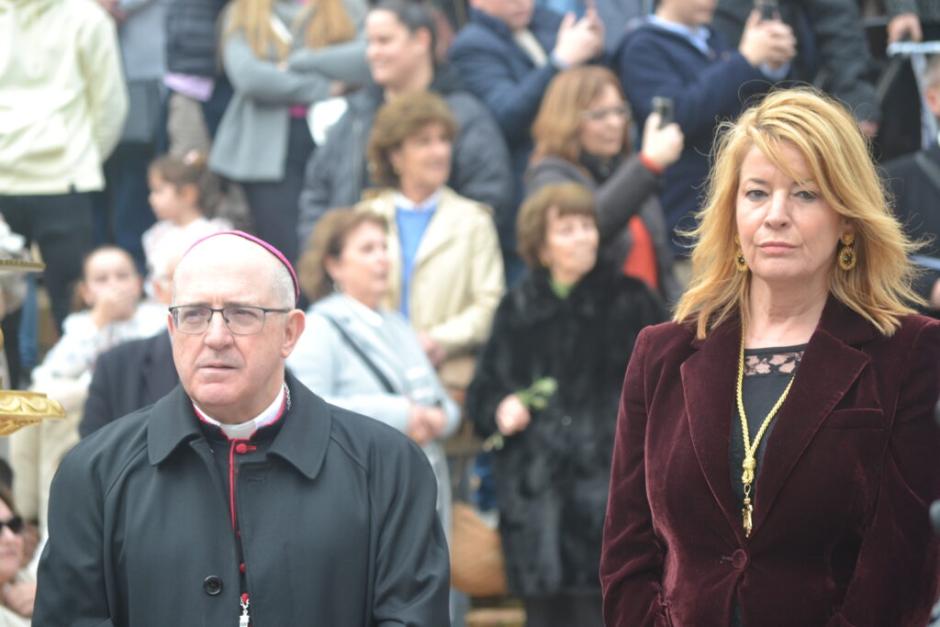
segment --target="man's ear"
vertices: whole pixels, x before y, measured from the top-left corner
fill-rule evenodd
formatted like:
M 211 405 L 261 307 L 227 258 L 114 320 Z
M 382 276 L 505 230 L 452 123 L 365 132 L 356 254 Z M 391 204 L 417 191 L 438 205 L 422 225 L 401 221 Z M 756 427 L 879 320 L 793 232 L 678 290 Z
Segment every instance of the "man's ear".
M 298 340 L 304 332 L 306 319 L 303 311 L 299 309 L 293 309 L 285 315 L 287 318 L 285 327 L 284 338 L 281 351 L 282 357 L 286 359 L 292 352 Z

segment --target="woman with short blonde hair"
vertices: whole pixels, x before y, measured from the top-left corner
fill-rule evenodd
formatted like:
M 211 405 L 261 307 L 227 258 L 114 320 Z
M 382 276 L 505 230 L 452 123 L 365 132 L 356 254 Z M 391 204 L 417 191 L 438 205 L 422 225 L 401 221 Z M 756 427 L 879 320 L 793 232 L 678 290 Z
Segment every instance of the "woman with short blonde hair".
M 842 105 L 809 89 L 774 92 L 725 127 L 717 145 L 707 200 L 694 233 L 693 276 L 671 322 L 643 331 L 628 367 L 621 400 L 601 568 L 607 624 L 762 625 L 920 627 L 926 623 L 940 579 L 938 544 L 930 528 L 928 506 L 940 491 L 940 445 L 934 413 L 940 391 L 940 322 L 912 313 L 911 267 L 906 257 L 912 248 L 889 208 L 865 142 L 852 115 Z

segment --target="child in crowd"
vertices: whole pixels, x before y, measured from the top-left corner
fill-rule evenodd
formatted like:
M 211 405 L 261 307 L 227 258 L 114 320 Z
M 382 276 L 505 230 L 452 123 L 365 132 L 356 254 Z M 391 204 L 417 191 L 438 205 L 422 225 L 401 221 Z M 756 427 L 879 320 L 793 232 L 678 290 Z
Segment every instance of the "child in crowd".
M 202 201 L 209 174 L 206 167 L 206 156 L 196 151 L 191 151 L 182 157 L 167 155 L 158 158 L 151 164 L 148 175 L 150 191 L 149 200 L 158 221 L 143 234 L 142 241 L 148 268 L 148 275 L 145 287 L 148 295 L 153 297 L 153 282 L 167 276 L 168 266 L 199 239 L 214 232 L 231 229 L 231 223 L 219 218 L 211 219 L 206 217 Z
M 41 365 L 34 370 L 32 389 L 45 393 L 63 406 L 66 415 L 63 420 L 44 421 L 39 425 L 13 433 L 10 438 L 10 459 L 14 472 L 14 495 L 21 515 L 28 521 L 37 523 L 41 533 L 45 533 L 45 516 L 51 480 L 63 456 L 79 439 L 77 428 L 96 360 L 103 352 L 124 341 L 151 336 L 167 326 L 167 311 L 165 305 L 141 301 L 142 281 L 132 257 L 123 249 L 108 244 L 94 250 L 85 257 L 77 295 L 88 309 L 66 316 L 61 338 L 47 354 Z
M 97 356 L 118 343 L 131 339 L 149 336 L 166 326 L 166 306 L 140 301 L 142 293 L 141 279 L 131 256 L 121 248 L 108 245 L 95 249 L 85 258 L 81 282 L 78 287 L 78 295 L 87 309 L 70 315 L 65 319 L 63 335 L 33 374 L 34 381 L 48 378 L 77 380 L 87 384 Z

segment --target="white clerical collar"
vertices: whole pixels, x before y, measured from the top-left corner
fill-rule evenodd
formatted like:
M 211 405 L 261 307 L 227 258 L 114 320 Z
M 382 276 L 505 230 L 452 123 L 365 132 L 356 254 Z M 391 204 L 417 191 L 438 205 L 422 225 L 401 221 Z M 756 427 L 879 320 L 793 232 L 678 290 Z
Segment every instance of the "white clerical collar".
M 420 203 L 416 203 L 412 201 L 399 192 L 395 192 L 394 203 L 395 207 L 403 210 L 421 212 L 428 211 L 432 211 L 437 207 L 441 194 L 441 190 L 437 190 L 436 192 Z
M 285 411 L 290 408 L 290 393 L 285 383 L 272 403 L 257 416 L 249 421 L 237 424 L 228 424 L 222 423 L 210 416 L 193 401 L 193 405 L 198 414 L 200 419 L 209 424 L 219 427 L 230 440 L 249 439 L 258 429 L 274 423 L 282 415 L 282 405 Z

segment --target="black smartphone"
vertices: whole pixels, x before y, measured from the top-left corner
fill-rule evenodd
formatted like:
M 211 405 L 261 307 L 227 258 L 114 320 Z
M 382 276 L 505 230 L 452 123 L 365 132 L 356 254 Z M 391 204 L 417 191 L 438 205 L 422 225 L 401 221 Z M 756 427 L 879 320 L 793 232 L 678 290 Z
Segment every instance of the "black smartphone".
M 758 0 L 754 3 L 760 14 L 760 18 L 762 21 L 767 20 L 774 20 L 779 19 L 779 6 L 777 0 Z
M 660 121 L 659 128 L 662 128 L 674 121 L 674 104 L 672 99 L 668 97 L 657 96 L 652 99 L 652 106 L 653 112 L 658 113 L 660 117 Z

